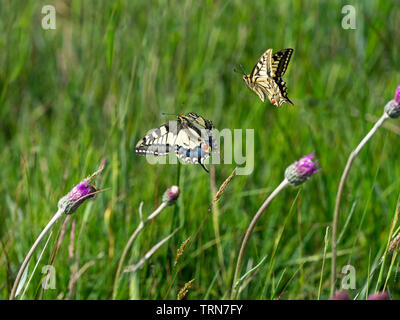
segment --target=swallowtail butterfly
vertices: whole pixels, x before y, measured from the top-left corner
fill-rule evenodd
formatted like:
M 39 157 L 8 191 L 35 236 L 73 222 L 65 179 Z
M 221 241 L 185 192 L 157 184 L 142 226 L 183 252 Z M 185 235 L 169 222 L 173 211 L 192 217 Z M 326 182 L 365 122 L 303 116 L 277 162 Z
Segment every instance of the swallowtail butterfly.
M 246 83 L 260 98 L 264 103 L 266 96 L 270 101 L 271 103 L 279 107 L 286 102 L 293 104 L 288 97 L 287 92 L 286 82 L 282 80 L 282 77 L 285 73 L 291 57 L 294 50 L 290 48 L 287 48 L 272 54 L 272 49 L 268 49 L 260 58 L 250 74 L 251 75 L 244 75 L 243 78 Z
M 208 171 L 203 162 L 209 157 L 212 150 L 216 148 L 212 132 L 214 128 L 212 122 L 195 113 L 192 112 L 185 115 L 179 115 L 177 120 L 173 121 L 151 130 L 138 142 L 135 148 L 135 153 L 139 155 L 146 155 L 165 156 L 171 152 L 175 152 L 176 156 L 184 162 L 189 163 L 200 164 L 207 173 Z

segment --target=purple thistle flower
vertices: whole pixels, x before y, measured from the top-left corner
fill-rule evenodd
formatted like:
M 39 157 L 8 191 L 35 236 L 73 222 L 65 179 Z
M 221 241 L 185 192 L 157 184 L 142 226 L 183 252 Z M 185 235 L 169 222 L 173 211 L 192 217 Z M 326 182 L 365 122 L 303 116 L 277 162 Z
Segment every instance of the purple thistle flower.
M 385 106 L 384 109 L 388 116 L 392 118 L 396 118 L 400 116 L 400 86 L 398 86 L 395 93 L 394 99 L 389 101 Z
M 94 197 L 93 191 L 94 192 L 97 190 L 92 186 L 85 180 L 83 180 L 83 181 L 72 189 L 68 194 L 71 199 L 72 200 L 76 202 L 82 203 L 86 199 Z
M 95 192 L 97 191 L 95 187 L 89 183 L 89 179 L 85 179 L 73 188 L 71 190 L 67 195 L 60 199 L 58 206 L 65 214 L 71 214 L 86 200 L 95 196 Z
M 180 190 L 178 186 L 173 185 L 165 191 L 165 192 L 162 199 L 163 202 L 167 202 L 167 205 L 172 205 L 175 203 L 179 196 L 180 192 Z
M 296 161 L 296 166 L 299 172 L 299 174 L 304 175 L 309 177 L 318 171 L 317 164 L 318 166 L 318 161 L 313 162 L 314 154 L 310 154 L 310 155 L 305 156 L 302 158 L 297 162 Z
M 97 190 L 92 183 L 92 182 L 104 169 L 106 161 L 106 158 L 103 158 L 99 166 L 98 170 L 86 178 L 82 180 L 79 184 L 72 188 L 70 192 L 59 200 L 58 205 L 58 209 L 63 213 L 67 214 L 71 214 L 85 201 L 90 198 L 93 198 L 97 192 Z
M 342 291 L 338 292 L 333 296 L 328 300 L 349 300 L 349 296 L 347 291 Z
M 314 153 L 303 157 L 298 161 L 297 161 L 288 167 L 285 172 L 285 176 L 289 183 L 295 186 L 297 186 L 301 184 L 310 178 L 314 174 L 319 171 L 318 166 L 318 161 L 316 160 L 313 161 L 314 157 Z
M 396 103 L 397 101 L 397 104 L 400 104 L 400 86 L 398 86 L 396 90 L 395 96 L 394 99 Z
M 367 300 L 389 300 L 389 296 L 387 292 L 380 292 L 378 293 L 369 295 Z

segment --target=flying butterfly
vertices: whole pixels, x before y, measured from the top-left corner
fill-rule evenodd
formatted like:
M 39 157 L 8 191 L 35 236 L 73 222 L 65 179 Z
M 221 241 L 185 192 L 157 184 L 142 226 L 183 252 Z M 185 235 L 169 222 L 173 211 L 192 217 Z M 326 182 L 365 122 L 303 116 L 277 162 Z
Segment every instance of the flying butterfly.
M 185 163 L 189 163 L 200 164 L 207 173 L 208 171 L 203 162 L 209 157 L 211 152 L 216 148 L 215 144 L 215 140 L 212 134 L 214 127 L 211 121 L 204 118 L 196 113 L 191 112 L 185 115 L 179 115 L 177 120 L 173 121 L 151 130 L 138 142 L 135 148 L 135 153 L 139 155 L 145 155 L 166 156 L 171 152 L 175 152 L 176 156 Z
M 264 102 L 267 96 L 271 103 L 279 107 L 286 102 L 293 104 L 288 97 L 287 92 L 286 82 L 282 80 L 282 77 L 285 73 L 294 50 L 290 48 L 287 48 L 272 54 L 272 49 L 268 49 L 260 58 L 250 74 L 251 75 L 244 74 L 243 78 L 246 83 L 260 98 Z

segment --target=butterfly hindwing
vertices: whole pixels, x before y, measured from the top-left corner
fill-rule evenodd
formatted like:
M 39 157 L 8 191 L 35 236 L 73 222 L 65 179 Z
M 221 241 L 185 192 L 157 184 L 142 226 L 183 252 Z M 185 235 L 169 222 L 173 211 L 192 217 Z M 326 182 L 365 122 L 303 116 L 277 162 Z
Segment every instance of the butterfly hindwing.
M 258 84 L 254 86 L 253 91 L 255 91 L 258 96 L 259 96 L 263 103 L 265 101 L 266 95 L 265 90 L 266 92 L 265 88 L 264 88 L 259 84 Z
M 283 78 L 279 77 L 274 78 L 274 79 L 279 88 L 280 92 L 280 93 L 286 100 L 288 102 L 293 105 L 293 103 L 288 97 L 287 93 L 287 89 L 286 82 L 281 79 Z
M 213 126 L 212 122 L 194 113 L 189 113 L 186 115 L 181 117 L 182 125 L 183 129 L 178 134 L 175 144 L 176 154 L 184 163 L 199 163 L 203 165 L 204 161 L 208 158 L 213 147 L 213 142 L 214 140 L 212 134 Z M 207 171 L 204 165 L 203 168 Z

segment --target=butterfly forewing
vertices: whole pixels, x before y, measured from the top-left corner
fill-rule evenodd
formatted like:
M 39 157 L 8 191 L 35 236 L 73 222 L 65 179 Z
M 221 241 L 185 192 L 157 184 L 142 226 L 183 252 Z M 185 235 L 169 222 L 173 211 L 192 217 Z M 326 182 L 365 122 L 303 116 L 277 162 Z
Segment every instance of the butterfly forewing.
M 179 125 L 178 121 L 171 121 L 167 124 L 162 125 L 158 128 L 152 129 L 141 139 L 140 139 L 135 148 L 135 153 L 140 155 L 144 155 L 148 154 L 158 156 L 163 156 L 168 154 L 175 143 L 176 135 Z
M 290 48 L 286 49 L 284 49 L 273 54 L 272 59 L 272 69 L 273 77 L 282 77 L 285 73 L 294 50 Z
M 268 49 L 259 59 L 257 63 L 253 69 L 250 75 L 251 82 L 255 82 L 259 78 L 271 77 L 273 75 L 271 74 L 272 68 L 271 66 L 272 62 L 272 49 Z
M 279 88 L 281 94 L 286 100 L 288 102 L 293 105 L 292 101 L 288 98 L 287 92 L 287 88 L 285 80 L 284 82 L 280 77 L 277 77 L 275 80 Z

